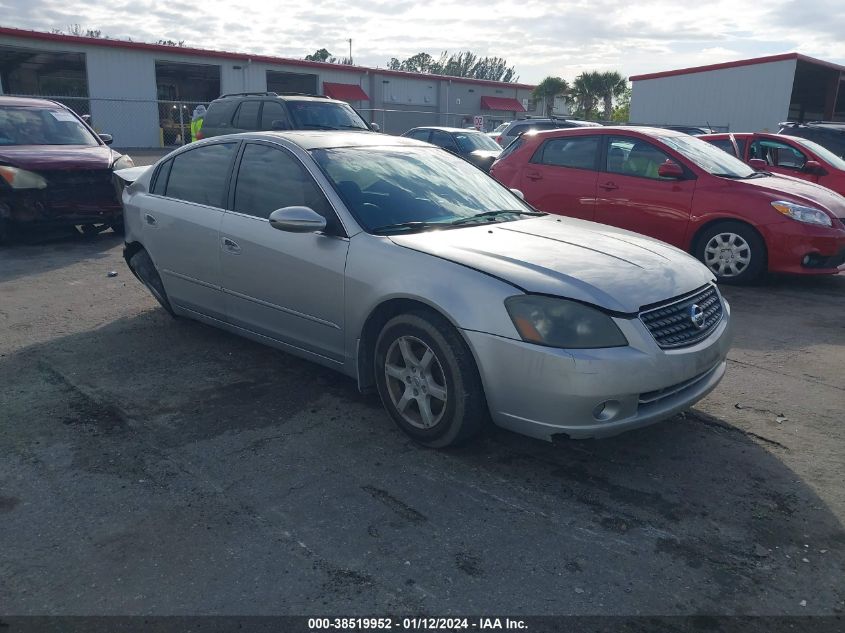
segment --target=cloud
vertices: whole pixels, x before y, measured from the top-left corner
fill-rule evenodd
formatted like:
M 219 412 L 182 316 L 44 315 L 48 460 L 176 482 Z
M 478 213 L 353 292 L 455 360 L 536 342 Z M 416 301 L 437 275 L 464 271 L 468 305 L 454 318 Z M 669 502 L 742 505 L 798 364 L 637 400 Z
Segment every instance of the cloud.
M 665 0 L 571 0 L 465 0 L 461 2 L 400 0 L 325 0 L 318 5 L 284 6 L 250 0 L 206 0 L 198 4 L 180 0 L 118 0 L 95 3 L 79 0 L 0 0 L 6 25 L 48 30 L 77 23 L 115 37 L 131 37 L 134 41 L 183 40 L 190 46 L 301 58 L 323 46 L 339 57 L 348 53 L 348 38 L 352 38 L 355 63 L 384 67 L 391 57 L 403 58 L 424 50 L 437 57 L 441 51 L 471 50 L 477 54 L 505 57 L 524 81 L 537 81 L 550 74 L 571 78 L 586 69 L 614 69 L 629 75 L 796 50 L 837 63 L 845 63 L 845 14 L 833 0 L 759 0 L 755 1 L 719 0 L 696 4 Z

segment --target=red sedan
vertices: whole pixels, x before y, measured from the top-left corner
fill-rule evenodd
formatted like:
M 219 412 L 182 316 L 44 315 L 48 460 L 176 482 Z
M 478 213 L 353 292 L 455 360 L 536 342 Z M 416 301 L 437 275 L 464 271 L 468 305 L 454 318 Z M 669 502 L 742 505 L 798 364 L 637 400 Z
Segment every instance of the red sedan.
M 546 131 L 521 137 L 505 149 L 490 173 L 506 186 L 523 191 L 526 200 L 540 210 L 612 225 L 660 239 L 696 255 L 720 281 L 750 282 L 766 271 L 805 274 L 835 274 L 845 261 L 845 198 L 829 189 L 790 177 L 757 171 L 703 140 L 670 130 L 638 127 L 608 127 Z
M 703 134 L 698 137 L 741 159 L 756 169 L 796 177 L 825 186 L 845 196 L 845 160 L 822 146 L 808 139 L 778 134 L 762 133 Z

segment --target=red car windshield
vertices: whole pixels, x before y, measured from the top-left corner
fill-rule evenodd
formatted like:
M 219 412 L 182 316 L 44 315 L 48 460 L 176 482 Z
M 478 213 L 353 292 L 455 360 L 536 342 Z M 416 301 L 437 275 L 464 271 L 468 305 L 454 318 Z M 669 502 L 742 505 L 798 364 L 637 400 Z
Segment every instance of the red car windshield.
M 714 176 L 740 179 L 751 177 L 758 173 L 746 164 L 723 150 L 695 137 L 685 135 L 683 136 L 663 136 L 658 138 L 667 146 L 681 154 L 700 168 Z
M 0 107 L 0 146 L 37 145 L 72 145 L 95 146 L 100 144 L 91 132 L 71 113 L 66 110 L 60 109 L 25 107 Z

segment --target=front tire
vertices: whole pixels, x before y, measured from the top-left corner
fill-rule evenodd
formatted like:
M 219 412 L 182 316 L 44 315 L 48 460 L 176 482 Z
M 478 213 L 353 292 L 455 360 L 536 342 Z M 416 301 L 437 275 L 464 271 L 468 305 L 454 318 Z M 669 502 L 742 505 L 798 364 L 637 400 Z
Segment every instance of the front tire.
M 487 417 L 486 399 L 475 362 L 466 344 L 452 325 L 440 316 L 426 312 L 415 312 L 394 317 L 383 328 L 376 343 L 374 368 L 376 384 L 383 404 L 397 425 L 414 440 L 428 447 L 440 448 L 462 444 L 481 432 Z
M 763 238 L 751 227 L 741 222 L 728 221 L 715 224 L 704 231 L 699 237 L 694 255 L 715 275 L 718 283 L 747 284 L 758 280 L 767 268 L 767 255 Z

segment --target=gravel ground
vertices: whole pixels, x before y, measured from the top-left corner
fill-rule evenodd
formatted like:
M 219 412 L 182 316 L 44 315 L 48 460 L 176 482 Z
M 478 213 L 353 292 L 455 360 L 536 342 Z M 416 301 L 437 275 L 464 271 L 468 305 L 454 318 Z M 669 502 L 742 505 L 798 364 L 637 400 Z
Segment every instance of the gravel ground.
M 736 319 L 736 339 L 727 376 L 718 389 L 683 417 L 608 440 L 546 444 L 496 429 L 465 450 L 433 451 L 415 446 L 394 426 L 375 398 L 358 394 L 352 381 L 320 367 L 194 322 L 168 318 L 123 265 L 120 239 L 109 232 L 92 239 L 5 248 L 0 251 L 0 600 L 5 614 L 399 614 L 416 613 L 603 614 L 835 614 L 845 609 L 845 494 L 843 490 L 845 377 L 845 275 L 820 279 L 775 279 L 755 288 L 725 288 Z

